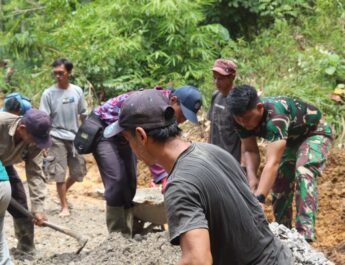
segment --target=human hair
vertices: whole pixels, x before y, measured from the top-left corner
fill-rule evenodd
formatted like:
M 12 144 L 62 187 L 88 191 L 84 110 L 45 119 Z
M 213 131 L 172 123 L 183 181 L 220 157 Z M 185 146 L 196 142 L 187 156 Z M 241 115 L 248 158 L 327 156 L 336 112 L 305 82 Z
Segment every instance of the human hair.
M 67 59 L 63 58 L 59 58 L 57 59 L 53 62 L 51 66 L 54 67 L 61 66 L 59 65 L 64 65 L 68 73 L 70 73 L 72 71 L 73 67 L 73 63 Z
M 5 111 L 11 113 L 15 114 L 19 114 L 21 112 L 22 108 L 21 102 L 17 100 L 17 98 L 16 97 L 12 97 L 5 101 L 4 108 Z
M 259 101 L 259 98 L 256 90 L 254 87 L 247 85 L 239 85 L 241 86 L 237 86 L 232 89 L 227 97 L 226 101 L 232 116 L 233 115 L 237 116 L 243 114 L 247 111 L 252 109 L 256 107 L 256 105 Z
M 173 87 L 169 86 L 170 87 L 165 88 L 170 91 L 169 96 L 168 95 L 169 100 L 174 96 L 174 92 L 176 91 Z M 179 105 L 180 103 L 178 97 L 175 98 L 178 100 L 176 100 Z
M 170 125 L 166 127 L 153 129 L 145 129 L 146 134 L 150 137 L 156 142 L 160 142 L 161 143 L 166 141 L 167 139 L 178 136 L 180 135 L 182 130 L 179 128 L 177 123 L 176 121 Z M 132 129 L 130 129 L 132 136 L 135 136 L 136 132 L 134 128 Z

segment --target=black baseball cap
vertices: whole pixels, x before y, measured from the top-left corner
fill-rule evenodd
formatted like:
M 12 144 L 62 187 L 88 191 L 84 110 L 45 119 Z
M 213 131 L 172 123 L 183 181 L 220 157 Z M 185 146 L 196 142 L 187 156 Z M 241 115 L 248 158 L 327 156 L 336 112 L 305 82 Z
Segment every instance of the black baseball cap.
M 133 129 L 137 127 L 140 127 L 146 130 L 158 129 L 159 128 L 164 128 L 172 124 L 176 121 L 174 109 L 169 104 L 168 99 L 162 93 L 155 89 L 148 89 L 146 90 L 134 92 L 124 102 L 121 109 L 118 121 L 117 121 L 106 127 L 103 134 L 105 138 L 109 138 L 121 132 L 125 129 Z

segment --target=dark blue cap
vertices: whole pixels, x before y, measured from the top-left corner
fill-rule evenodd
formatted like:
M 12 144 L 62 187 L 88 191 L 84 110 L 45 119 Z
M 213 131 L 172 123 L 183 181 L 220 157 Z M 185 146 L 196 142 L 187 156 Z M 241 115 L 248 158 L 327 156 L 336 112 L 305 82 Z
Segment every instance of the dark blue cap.
M 49 134 L 52 126 L 51 120 L 48 114 L 42 111 L 35 109 L 32 108 L 27 111 L 26 112 L 21 120 L 22 122 L 26 127 L 28 131 L 32 136 L 35 143 L 40 149 L 44 149 L 50 147 L 52 143 L 52 142 L 51 138 Z
M 182 112 L 186 119 L 194 123 L 198 123 L 197 114 L 197 113 L 200 108 L 202 104 L 202 96 L 200 92 L 196 87 L 188 85 L 184 86 L 182 86 L 177 88 L 172 94 L 172 96 L 176 96 L 181 107 Z

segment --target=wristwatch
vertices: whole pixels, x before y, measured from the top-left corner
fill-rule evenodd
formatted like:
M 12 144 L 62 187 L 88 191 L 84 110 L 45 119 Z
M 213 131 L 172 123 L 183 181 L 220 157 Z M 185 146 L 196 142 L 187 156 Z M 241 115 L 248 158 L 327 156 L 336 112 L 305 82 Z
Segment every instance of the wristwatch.
M 260 194 L 256 196 L 257 200 L 261 203 L 264 204 L 265 202 L 266 197 L 262 194 Z

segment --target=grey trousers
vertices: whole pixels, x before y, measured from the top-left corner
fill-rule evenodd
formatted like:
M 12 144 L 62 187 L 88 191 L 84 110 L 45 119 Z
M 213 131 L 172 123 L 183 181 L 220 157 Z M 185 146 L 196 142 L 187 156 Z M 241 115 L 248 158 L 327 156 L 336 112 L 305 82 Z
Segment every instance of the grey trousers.
M 4 236 L 3 230 L 5 213 L 9 204 L 11 197 L 11 187 L 9 181 L 0 181 L 0 265 L 11 265 L 13 264 L 11 260 L 6 240 Z
M 28 206 L 27 199 L 24 187 L 22 182 L 19 176 L 18 175 L 16 170 L 12 164 L 11 166 L 7 166 L 5 167 L 7 174 L 8 174 L 12 192 L 12 197 L 26 209 L 28 210 Z M 13 217 L 14 218 L 25 218 L 27 217 L 13 207 L 9 205 L 8 210 L 8 211 Z

